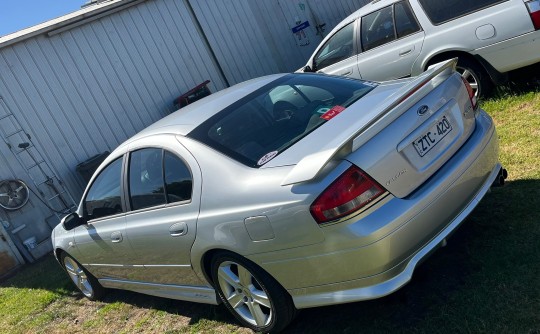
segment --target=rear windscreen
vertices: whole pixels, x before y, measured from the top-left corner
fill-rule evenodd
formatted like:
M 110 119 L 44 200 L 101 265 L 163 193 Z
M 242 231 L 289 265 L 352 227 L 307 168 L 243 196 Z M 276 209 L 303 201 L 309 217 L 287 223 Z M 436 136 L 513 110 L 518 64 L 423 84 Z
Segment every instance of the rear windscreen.
M 373 89 L 376 85 L 369 82 L 329 76 L 306 74 L 290 74 L 276 80 L 253 92 L 219 112 L 204 122 L 189 133 L 188 137 L 198 140 L 244 164 L 253 167 L 259 167 L 283 151 L 332 118 Z

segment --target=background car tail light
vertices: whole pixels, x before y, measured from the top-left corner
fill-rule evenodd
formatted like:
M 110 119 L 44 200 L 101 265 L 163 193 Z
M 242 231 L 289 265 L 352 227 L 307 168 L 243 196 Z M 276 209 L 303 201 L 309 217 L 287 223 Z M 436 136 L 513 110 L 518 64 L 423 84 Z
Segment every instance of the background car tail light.
M 473 89 L 467 80 L 463 77 L 462 76 L 462 80 L 467 90 L 472 106 L 475 111 L 477 107 L 477 98 Z
M 346 171 L 327 188 L 315 201 L 311 206 L 310 210 L 312 215 L 319 224 L 334 220 L 356 211 L 362 208 L 385 192 L 384 188 L 357 167 L 352 166 Z
M 536 0 L 532 1 L 526 2 L 527 7 L 529 11 L 533 24 L 536 30 L 540 30 L 540 0 Z

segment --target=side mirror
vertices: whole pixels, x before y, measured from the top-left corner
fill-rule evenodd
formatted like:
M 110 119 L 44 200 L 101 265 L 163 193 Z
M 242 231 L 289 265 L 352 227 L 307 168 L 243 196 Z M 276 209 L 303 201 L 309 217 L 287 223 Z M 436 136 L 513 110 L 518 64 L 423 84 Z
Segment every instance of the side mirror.
M 61 222 L 62 226 L 68 231 L 73 229 L 84 224 L 84 220 L 75 212 L 64 217 Z
M 303 71 L 307 73 L 308 72 L 314 72 L 310 65 L 306 65 L 303 70 Z

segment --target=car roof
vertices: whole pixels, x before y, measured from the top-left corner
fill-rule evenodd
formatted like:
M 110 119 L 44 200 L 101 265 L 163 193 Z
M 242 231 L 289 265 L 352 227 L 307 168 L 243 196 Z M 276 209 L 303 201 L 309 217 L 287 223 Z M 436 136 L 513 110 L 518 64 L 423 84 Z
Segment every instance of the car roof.
M 176 111 L 149 126 L 133 136 L 118 147 L 128 145 L 132 142 L 144 137 L 166 133 L 185 136 L 196 127 L 209 118 L 226 107 L 252 92 L 269 83 L 287 74 L 275 74 L 246 81 L 212 94 L 183 108 Z

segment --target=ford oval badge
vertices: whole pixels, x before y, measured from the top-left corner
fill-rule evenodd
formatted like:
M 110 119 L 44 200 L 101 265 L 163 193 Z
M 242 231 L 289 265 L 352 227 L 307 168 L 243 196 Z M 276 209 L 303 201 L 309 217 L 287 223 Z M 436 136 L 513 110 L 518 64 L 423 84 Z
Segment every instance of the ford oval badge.
M 429 107 L 426 105 L 421 106 L 417 111 L 417 114 L 420 116 L 422 116 L 426 114 L 429 110 Z

